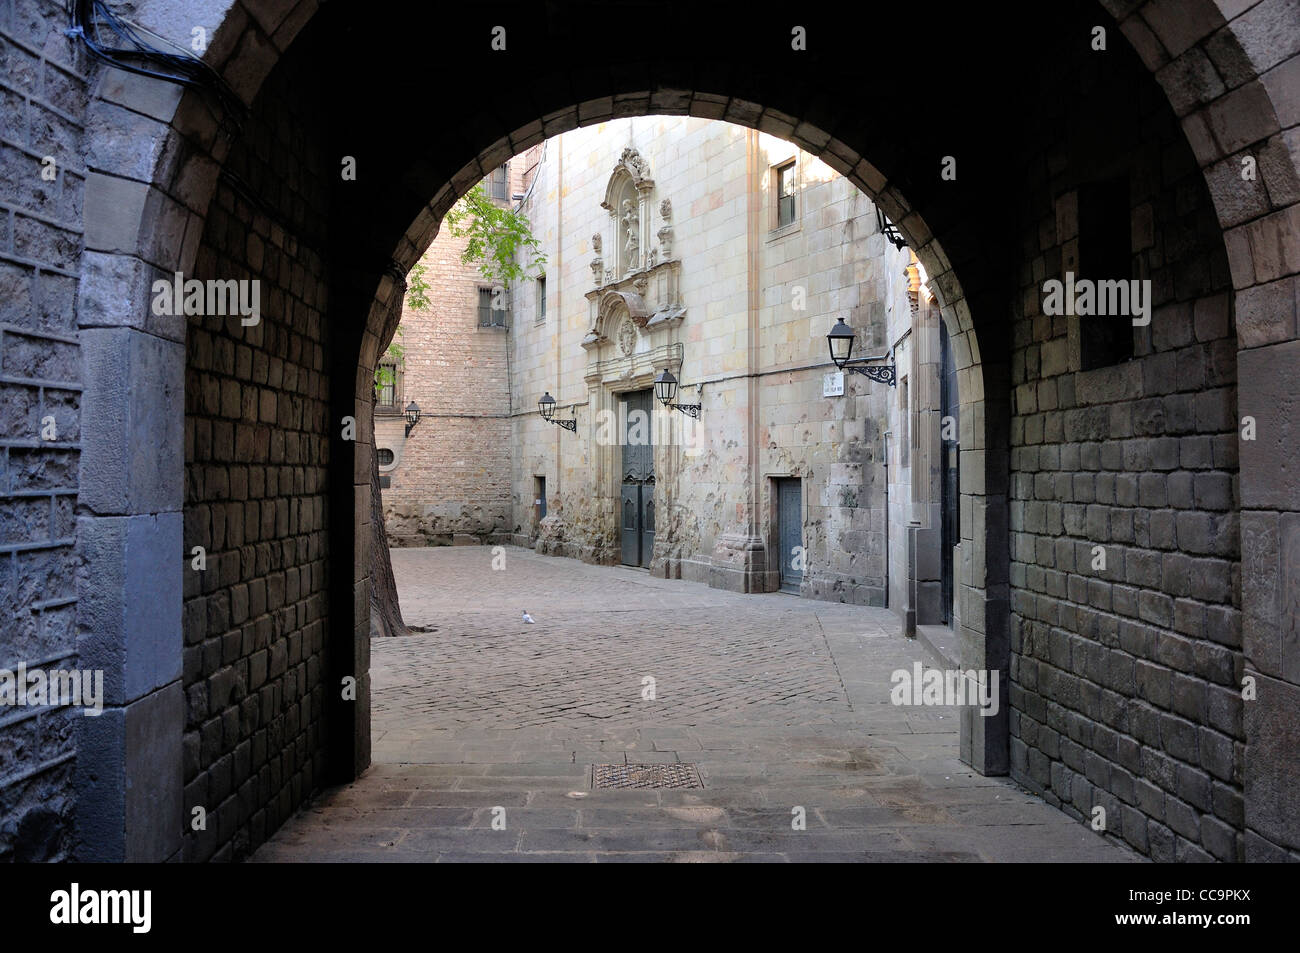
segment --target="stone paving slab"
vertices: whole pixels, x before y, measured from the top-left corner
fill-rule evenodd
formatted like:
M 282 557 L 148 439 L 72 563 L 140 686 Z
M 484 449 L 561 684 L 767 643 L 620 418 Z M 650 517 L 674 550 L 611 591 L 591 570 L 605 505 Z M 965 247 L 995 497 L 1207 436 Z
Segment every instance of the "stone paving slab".
M 922 646 L 903 638 L 892 612 L 775 595 L 737 595 L 694 584 L 507 548 L 506 571 L 494 572 L 488 547 L 394 550 L 393 561 L 406 620 L 435 630 L 372 645 L 373 765 L 358 781 L 323 793 L 254 854 L 255 862 L 808 862 L 1135 861 L 1139 856 L 1004 779 L 980 777 L 957 758 L 958 709 L 950 707 L 897 707 L 890 702 L 891 673 L 931 659 Z M 695 763 L 705 787 L 692 789 L 591 790 L 592 764 Z M 644 677 L 654 677 L 654 699 L 643 697 Z M 538 622 L 521 623 L 524 609 Z

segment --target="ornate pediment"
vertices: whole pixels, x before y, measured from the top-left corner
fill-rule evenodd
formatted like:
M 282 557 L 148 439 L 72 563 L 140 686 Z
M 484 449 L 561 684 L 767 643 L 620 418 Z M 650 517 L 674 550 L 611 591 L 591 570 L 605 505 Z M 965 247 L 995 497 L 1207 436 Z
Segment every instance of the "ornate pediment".
M 599 347 L 612 342 L 626 356 L 643 347 L 640 339 L 680 322 L 686 311 L 679 298 L 680 262 L 673 258 L 673 208 L 669 198 L 656 199 L 648 161 L 633 147 L 625 148 L 610 175 L 602 207 L 609 213 L 607 230 L 594 233 L 590 242 L 594 255 L 589 263 L 594 287 L 586 296 L 590 303 L 591 324 L 581 344 L 595 356 Z
M 592 322 L 581 346 L 588 349 L 615 340 L 621 318 L 627 315 L 639 334 L 653 333 L 682 319 L 686 312 L 677 299 L 680 262 L 673 261 L 660 263 L 622 280 L 586 293 L 592 312 Z
M 648 163 L 635 148 L 629 146 L 624 149 L 610 176 L 602 207 L 614 214 L 619 214 L 621 210 L 620 203 L 625 184 L 629 182 L 636 191 L 644 193 L 654 189 L 654 182 L 650 177 Z
M 599 309 L 602 314 L 609 314 L 615 312 L 621 307 L 626 310 L 629 315 L 639 327 L 644 327 L 650 315 L 643 298 L 638 294 L 634 292 L 610 289 L 601 294 Z

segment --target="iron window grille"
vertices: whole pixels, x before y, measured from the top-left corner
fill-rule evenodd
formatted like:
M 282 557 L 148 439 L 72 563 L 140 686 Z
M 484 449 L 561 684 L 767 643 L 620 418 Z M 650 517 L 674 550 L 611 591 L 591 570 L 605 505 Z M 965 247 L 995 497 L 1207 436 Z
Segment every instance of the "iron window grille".
M 481 287 L 478 291 L 478 327 L 483 328 L 505 328 L 507 325 L 508 309 L 505 305 L 505 290 Z
M 379 365 L 379 383 L 376 389 L 376 412 L 381 413 L 396 414 L 401 412 L 402 400 L 401 388 L 402 378 L 402 367 L 400 362 L 390 361 L 382 361 Z

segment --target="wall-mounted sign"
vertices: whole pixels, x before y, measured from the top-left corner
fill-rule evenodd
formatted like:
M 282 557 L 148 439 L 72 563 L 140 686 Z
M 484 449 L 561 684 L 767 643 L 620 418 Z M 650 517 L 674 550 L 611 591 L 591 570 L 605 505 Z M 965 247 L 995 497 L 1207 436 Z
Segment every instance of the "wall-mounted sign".
M 842 396 L 844 393 L 844 375 L 842 371 L 838 371 L 824 375 L 823 392 L 823 397 Z

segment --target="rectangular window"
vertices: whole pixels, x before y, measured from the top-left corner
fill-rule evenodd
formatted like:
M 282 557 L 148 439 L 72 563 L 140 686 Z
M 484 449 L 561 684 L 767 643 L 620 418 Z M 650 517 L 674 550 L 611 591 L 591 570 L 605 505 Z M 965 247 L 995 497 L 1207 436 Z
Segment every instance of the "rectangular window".
M 503 164 L 492 172 L 489 178 L 489 194 L 491 199 L 495 201 L 506 201 L 509 197 L 509 162 Z
M 1121 178 L 1082 186 L 1078 193 L 1079 248 L 1076 280 L 1107 281 L 1129 281 L 1132 275 L 1131 222 L 1128 179 Z M 1135 356 L 1131 314 L 1120 315 L 1083 315 L 1079 317 L 1080 367 L 1086 370 L 1122 363 Z
M 508 310 L 505 304 L 506 292 L 502 289 L 498 289 L 479 287 L 478 292 L 478 325 L 482 328 L 503 328 L 507 326 L 507 320 Z
M 777 218 L 776 227 L 780 228 L 792 224 L 795 220 L 795 175 L 796 165 L 793 160 L 775 169 L 777 204 Z
M 911 412 L 909 390 L 909 380 L 906 376 L 899 381 L 898 388 L 899 412 L 899 425 L 900 437 L 899 441 L 900 467 L 909 467 L 910 452 L 910 418 Z
M 536 307 L 536 323 L 543 323 L 546 319 L 546 277 L 543 275 L 538 277 L 536 287 L 537 300 Z

